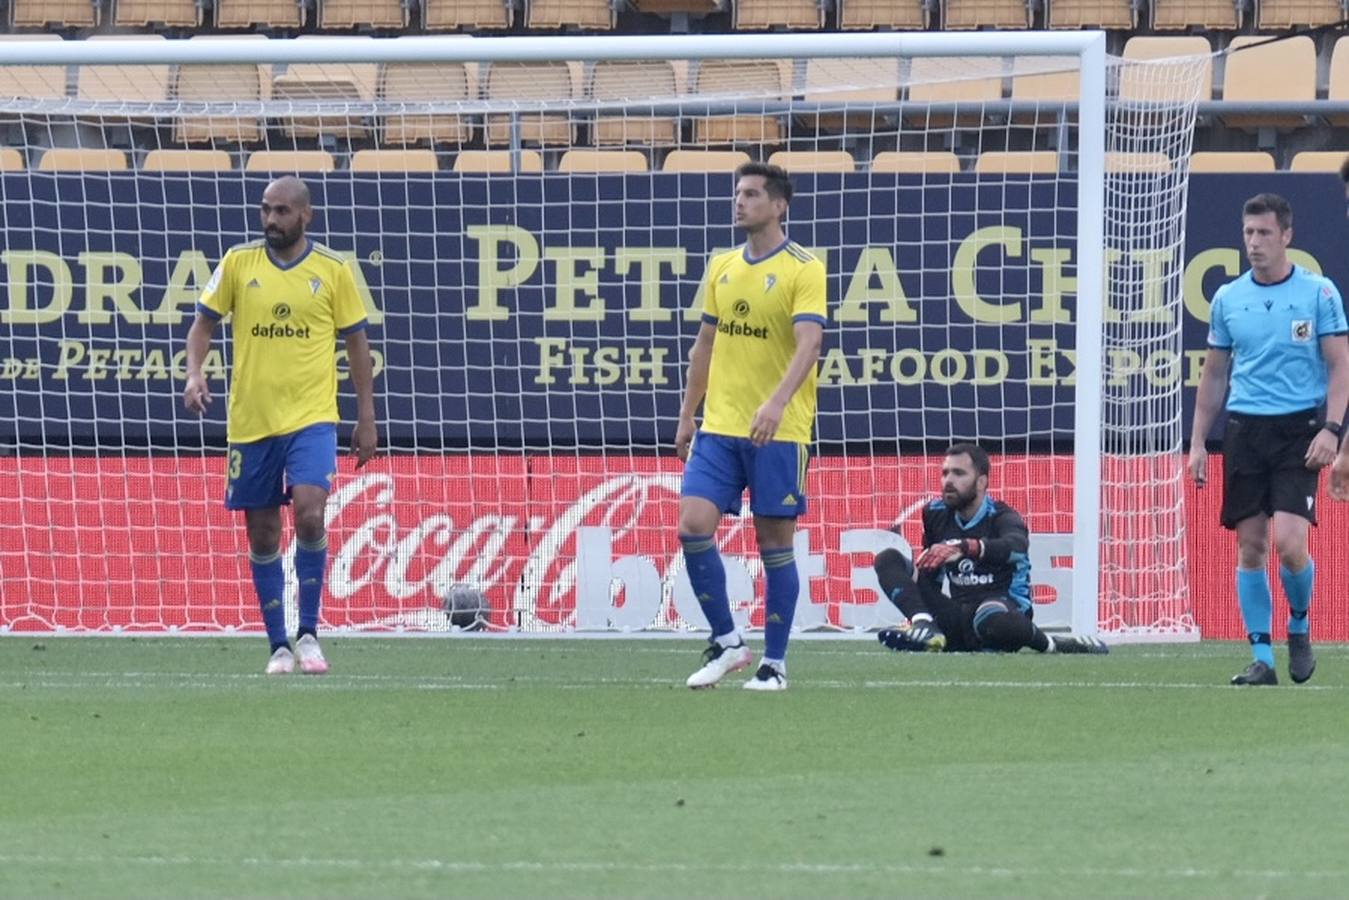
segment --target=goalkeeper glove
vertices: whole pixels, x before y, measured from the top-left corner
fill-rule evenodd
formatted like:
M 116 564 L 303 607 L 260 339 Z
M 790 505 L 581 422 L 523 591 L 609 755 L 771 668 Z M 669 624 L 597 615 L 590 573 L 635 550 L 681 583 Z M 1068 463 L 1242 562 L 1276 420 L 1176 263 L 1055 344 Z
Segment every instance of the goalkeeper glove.
M 917 569 L 924 573 L 936 572 L 949 563 L 954 563 L 963 558 L 979 559 L 983 553 L 983 546 L 981 540 L 968 538 L 966 539 L 952 539 L 943 543 L 932 545 L 925 549 L 916 562 Z

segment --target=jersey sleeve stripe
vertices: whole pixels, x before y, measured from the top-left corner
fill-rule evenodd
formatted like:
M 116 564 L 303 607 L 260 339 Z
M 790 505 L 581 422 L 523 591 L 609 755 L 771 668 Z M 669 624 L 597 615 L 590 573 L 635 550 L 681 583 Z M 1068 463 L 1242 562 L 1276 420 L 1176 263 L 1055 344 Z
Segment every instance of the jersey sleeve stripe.
M 805 322 L 814 322 L 824 327 L 827 323 L 825 317 L 816 314 L 806 313 L 794 315 L 792 320 L 794 323 Z
M 704 313 L 700 319 L 703 323 L 715 326 L 719 321 L 717 317 Z
M 223 319 L 223 315 L 201 303 L 196 304 L 197 313 L 217 322 Z
M 367 319 L 362 319 L 357 322 L 344 328 L 338 329 L 338 334 L 345 337 L 355 333 L 367 330 L 368 324 Z

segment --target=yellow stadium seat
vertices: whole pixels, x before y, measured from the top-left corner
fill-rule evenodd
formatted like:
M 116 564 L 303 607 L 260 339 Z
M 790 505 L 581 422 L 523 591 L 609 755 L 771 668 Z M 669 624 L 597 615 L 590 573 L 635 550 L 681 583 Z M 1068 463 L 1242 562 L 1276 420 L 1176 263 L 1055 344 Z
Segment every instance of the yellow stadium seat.
M 530 29 L 550 29 L 572 27 L 590 30 L 609 30 L 614 27 L 615 19 L 614 9 L 609 0 L 526 0 L 526 27 Z
M 750 98 L 741 99 L 751 110 L 757 101 L 784 101 L 788 88 L 789 64 L 778 60 L 704 60 L 694 74 L 694 93 L 701 95 L 719 95 L 730 99 L 737 95 L 750 94 Z M 779 116 L 758 114 L 747 111 L 734 114 L 696 118 L 694 122 L 693 141 L 699 144 L 778 144 L 783 140 L 783 125 Z
M 767 162 L 781 167 L 790 173 L 845 173 L 857 171 L 855 160 L 848 151 L 779 151 L 772 154 Z
M 1122 56 L 1125 61 L 1120 73 L 1120 98 L 1126 100 L 1149 100 L 1156 101 L 1188 99 L 1190 89 L 1163 66 L 1133 65 L 1128 63 L 1147 63 L 1151 61 L 1184 57 L 1206 57 L 1198 99 L 1204 101 L 1213 98 L 1213 74 L 1212 49 L 1207 38 L 1200 36 L 1135 36 L 1126 41 Z
M 101 101 L 162 102 L 169 97 L 170 66 L 166 65 L 86 65 L 79 68 L 77 78 L 77 97 L 82 100 Z M 87 39 L 91 41 L 164 40 L 162 36 L 132 35 L 100 35 Z
M 819 30 L 825 26 L 824 8 L 815 0 L 738 0 L 734 5 L 733 28 L 739 30 L 759 30 L 773 28 L 783 28 L 803 30 Z
M 574 149 L 565 152 L 559 162 L 558 171 L 568 173 L 631 172 L 645 172 L 649 170 L 649 165 L 645 154 L 636 150 L 600 150 Z
M 275 29 L 295 29 L 305 25 L 305 11 L 309 7 L 294 0 L 216 0 L 215 7 L 217 28 L 242 28 L 258 26 Z
M 220 65 L 182 65 L 176 67 L 171 85 L 171 95 L 181 100 L 198 101 L 254 102 L 269 99 L 271 91 L 271 66 L 248 63 Z M 258 116 L 234 115 L 184 118 L 175 120 L 173 133 L 175 141 L 181 143 L 254 143 L 262 139 L 262 123 Z M 266 41 L 265 35 L 232 35 L 228 36 L 211 36 L 211 40 Z
M 1046 22 L 1049 29 L 1073 29 L 1092 28 L 1130 30 L 1138 27 L 1136 5 L 1128 0 L 1047 0 Z
M 927 6 L 920 0 L 839 0 L 838 26 L 845 30 L 869 30 L 879 28 L 890 30 L 916 30 L 928 27 Z
M 96 148 L 53 148 L 45 151 L 40 159 L 38 167 L 39 171 L 74 171 L 103 172 L 124 171 L 128 168 L 126 154 L 121 150 Z
M 1335 151 L 1305 151 L 1295 154 L 1290 165 L 1290 171 L 1296 172 L 1339 173 L 1341 168 L 1349 157 L 1349 150 L 1339 150 Z
M 1345 18 L 1345 11 L 1340 0 L 1260 0 L 1256 4 L 1257 18 L 1256 29 L 1263 30 L 1290 29 L 1301 26 L 1319 27 L 1337 24 Z
M 100 11 L 107 7 L 84 0 L 10 0 L 10 24 L 12 28 L 53 26 L 73 28 L 92 28 L 100 23 Z
M 576 95 L 573 66 L 563 62 L 544 62 L 540 63 L 495 63 L 488 68 L 484 88 L 486 99 L 515 101 L 568 100 Z M 571 145 L 575 138 L 575 126 L 568 114 L 530 111 L 518 113 L 520 142 L 544 146 Z M 501 145 L 510 143 L 511 115 L 491 115 L 487 117 L 486 140 L 488 145 Z
M 115 25 L 120 28 L 134 28 L 148 26 L 154 24 L 175 27 L 197 28 L 202 24 L 204 6 L 199 5 L 195 0 L 118 0 L 113 7 Z
M 382 65 L 379 76 L 379 94 L 384 100 L 399 102 L 471 100 L 477 96 L 476 71 L 472 76 L 464 63 L 400 63 Z M 472 139 L 472 123 L 467 117 L 446 113 L 405 113 L 385 117 L 384 143 L 403 145 L 425 142 L 461 145 Z
M 283 74 L 275 76 L 272 83 L 273 99 L 301 101 L 326 100 L 367 102 L 375 100 L 378 78 L 378 65 L 374 63 L 343 64 L 325 63 L 291 64 Z M 329 135 L 349 139 L 365 138 L 368 130 L 364 118 L 359 115 L 333 115 L 329 116 L 287 116 L 284 121 L 285 130 L 293 136 L 302 138 Z M 332 39 L 322 36 L 303 36 L 298 40 L 319 42 Z M 341 38 L 346 42 L 353 38 Z
M 1315 44 L 1310 37 L 1303 35 L 1268 43 L 1268 37 L 1247 35 L 1235 38 L 1229 48 L 1223 82 L 1223 101 L 1312 101 L 1316 99 L 1316 82 L 1317 60 Z M 1283 115 L 1223 115 L 1223 123 L 1233 127 L 1293 129 L 1303 125 L 1306 117 Z M 1278 73 L 1278 77 L 1271 77 L 1271 73 Z
M 513 170 L 512 152 L 505 150 L 470 150 L 461 152 L 455 159 L 453 171 L 463 173 L 498 174 L 510 174 Z M 537 151 L 525 150 L 519 152 L 518 172 L 535 173 L 543 171 L 542 157 Z
M 435 172 L 440 168 L 435 152 L 428 149 L 361 149 L 352 154 L 350 161 L 350 172 Z
M 1264 152 L 1197 152 L 1192 155 L 1190 161 L 1190 173 L 1272 172 L 1276 170 L 1275 160 L 1271 154 Z
M 318 150 L 287 151 L 283 150 L 261 150 L 253 153 L 249 156 L 245 165 L 245 171 L 256 172 L 302 173 L 306 172 L 321 173 L 335 171 L 335 165 L 332 155 L 326 151 Z
M 29 99 L 60 99 L 67 95 L 67 72 L 65 66 L 0 66 L 0 96 Z M 61 41 L 60 36 L 52 34 L 10 34 L 0 36 L 0 57 L 2 57 L 4 45 L 8 42 L 37 41 Z
M 588 94 L 595 100 L 627 100 L 637 102 L 645 100 L 675 98 L 679 92 L 676 69 L 670 61 L 654 60 L 650 61 L 599 61 L 592 67 Z M 598 146 L 637 144 L 655 146 L 672 145 L 679 142 L 679 119 L 669 116 L 657 116 L 616 114 L 610 113 L 596 113 L 593 125 L 593 142 Z
M 875 154 L 869 169 L 874 173 L 929 174 L 957 173 L 961 171 L 960 159 L 954 153 L 947 151 L 885 151 Z
M 408 23 L 408 8 L 399 0 L 321 0 L 318 5 L 318 28 L 323 29 L 349 29 L 358 27 L 380 29 L 403 29 Z
M 975 162 L 974 172 L 982 174 L 1055 174 L 1058 170 L 1058 154 L 1053 151 L 990 151 L 981 154 Z
M 0 149 L 0 171 L 16 171 L 23 170 L 25 167 L 23 156 L 17 149 L 5 147 Z
M 1054 124 L 1064 113 L 1062 104 L 1077 101 L 1080 96 L 1080 74 L 1077 70 L 1053 72 L 1045 71 L 1046 61 L 1033 58 L 1018 58 L 1013 61 L 1013 74 L 1011 92 L 1011 99 L 1015 101 L 1034 102 L 1040 104 L 1035 112 L 1017 114 L 1013 120 L 1019 124 Z
M 1106 173 L 1119 174 L 1141 173 L 1162 174 L 1172 171 L 1173 167 L 1169 158 L 1164 153 L 1131 153 L 1109 152 L 1105 154 L 1104 165 Z
M 742 151 L 722 151 L 688 150 L 677 149 L 670 152 L 663 162 L 662 171 L 675 172 L 729 173 L 735 171 L 740 166 L 751 161 L 749 155 Z
M 1199 28 L 1210 30 L 1236 30 L 1243 24 L 1238 5 L 1231 0 L 1152 0 L 1151 27 L 1156 30 Z
M 834 132 L 872 130 L 894 117 L 893 112 L 879 114 L 869 107 L 874 103 L 894 103 L 898 98 L 898 61 L 892 58 L 815 58 L 807 60 L 803 100 L 838 107 L 837 111 L 798 114 L 799 121 L 821 130 Z
M 959 30 L 983 28 L 1012 29 L 1027 29 L 1032 25 L 1031 13 L 1026 0 L 942 0 L 942 27 L 947 30 Z
M 502 0 L 424 0 L 423 15 L 423 26 L 429 31 L 464 29 L 472 31 L 502 29 L 509 29 L 514 23 L 515 4 L 502 2 Z
M 203 149 L 156 149 L 148 152 L 142 165 L 142 171 L 169 172 L 214 171 L 227 171 L 233 169 L 233 164 L 229 153 L 223 150 Z
M 977 58 L 919 57 L 911 60 L 910 69 L 908 99 L 916 104 L 958 102 L 969 107 L 970 111 L 954 117 L 947 113 L 932 113 L 921 106 L 915 106 L 913 111 L 905 114 L 906 121 L 925 127 L 945 128 L 955 124 L 975 127 L 984 121 L 978 104 L 1002 99 L 1001 61 L 995 59 Z
M 1349 36 L 1341 36 L 1335 43 L 1331 56 L 1329 71 L 1328 99 L 1332 101 L 1342 101 L 1349 100 Z M 1349 127 L 1349 116 L 1328 116 L 1330 123 L 1337 127 Z

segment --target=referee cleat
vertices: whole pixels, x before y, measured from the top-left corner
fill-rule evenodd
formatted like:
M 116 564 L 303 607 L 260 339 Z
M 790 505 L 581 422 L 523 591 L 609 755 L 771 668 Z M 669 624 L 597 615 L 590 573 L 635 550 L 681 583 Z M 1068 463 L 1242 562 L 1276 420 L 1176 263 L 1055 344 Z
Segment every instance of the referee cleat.
M 1305 634 L 1289 634 L 1288 639 L 1289 661 L 1289 675 L 1293 682 L 1299 684 L 1306 682 L 1312 677 L 1316 667 L 1316 661 L 1312 652 L 1309 635 Z
M 324 656 L 318 641 L 314 635 L 306 634 L 297 640 L 296 649 L 301 670 L 304 674 L 325 674 L 329 669 L 329 665 Z
M 913 626 L 882 630 L 877 635 L 879 643 L 896 652 L 941 652 L 945 647 L 946 640 L 944 634 L 928 622 L 921 626 Z
M 1261 661 L 1256 660 L 1251 663 L 1240 673 L 1232 677 L 1231 684 L 1236 685 L 1278 685 L 1277 673 L 1273 668 Z
M 765 663 L 759 666 L 754 676 L 743 684 L 745 690 L 768 692 L 773 691 L 783 691 L 787 689 L 787 678 L 773 666 Z
M 270 675 L 288 674 L 294 671 L 295 663 L 294 655 L 289 647 L 279 647 L 271 656 L 265 669 L 265 674 Z
M 714 687 L 721 679 L 727 675 L 745 668 L 753 661 L 750 649 L 742 642 L 732 647 L 724 647 L 713 640 L 703 654 L 704 665 L 686 680 L 688 688 L 697 689 Z
M 1098 638 L 1087 636 L 1063 635 L 1052 637 L 1053 645 L 1053 652 L 1069 654 L 1109 654 L 1109 648 L 1107 644 Z

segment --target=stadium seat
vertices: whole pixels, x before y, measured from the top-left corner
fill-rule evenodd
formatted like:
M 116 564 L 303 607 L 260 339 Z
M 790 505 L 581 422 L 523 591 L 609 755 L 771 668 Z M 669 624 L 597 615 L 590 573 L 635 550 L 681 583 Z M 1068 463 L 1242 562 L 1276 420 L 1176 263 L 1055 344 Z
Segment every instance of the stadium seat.
M 1345 10 L 1340 0 L 1259 0 L 1255 6 L 1257 16 L 1256 29 L 1263 30 L 1289 29 L 1300 26 L 1324 26 L 1337 24 L 1345 18 Z
M 576 84 L 572 65 L 562 62 L 540 62 L 536 63 L 496 63 L 489 66 L 485 75 L 484 94 L 486 99 L 500 101 L 568 100 L 576 95 Z M 575 124 L 567 113 L 547 113 L 531 111 L 518 113 L 520 140 L 524 143 L 546 146 L 571 145 L 575 138 Z M 489 115 L 487 119 L 486 142 L 489 146 L 510 143 L 511 115 Z
M 797 115 L 799 121 L 823 131 L 873 131 L 883 121 L 894 118 L 894 112 L 877 115 L 869 106 L 874 102 L 893 103 L 898 99 L 899 74 L 897 60 L 890 58 L 858 58 L 852 59 L 814 58 L 807 60 L 803 98 L 807 102 L 843 105 L 857 104 L 860 108 L 819 113 L 804 113 Z M 852 84 L 879 86 L 848 88 L 843 86 Z
M 615 11 L 609 0 L 526 0 L 526 28 L 533 29 L 579 28 L 589 30 L 612 30 L 615 24 Z
M 59 99 L 67 96 L 67 71 L 65 66 L 0 66 L 0 96 L 29 99 Z M 60 36 L 52 34 L 10 34 L 0 36 L 0 56 L 6 42 L 21 41 L 61 41 Z
M 927 11 L 929 7 L 923 0 L 839 0 L 838 26 L 845 30 L 869 30 L 878 28 L 900 30 L 914 30 L 927 28 L 929 24 Z
M 742 151 L 716 151 L 676 149 L 670 152 L 663 162 L 662 171 L 676 172 L 729 173 L 734 171 L 740 166 L 751 161 L 749 155 Z
M 1168 157 L 1162 153 L 1136 153 L 1106 152 L 1104 160 L 1105 172 L 1115 174 L 1147 173 L 1152 174 L 1164 174 L 1172 171 L 1173 167 Z
M 276 29 L 297 29 L 305 24 L 305 11 L 311 7 L 292 0 L 215 0 L 216 28 L 239 28 L 258 27 Z
M 375 98 L 378 79 L 378 65 L 374 63 L 346 64 L 302 63 L 290 65 L 285 72 L 274 77 L 272 83 L 272 98 L 279 100 L 313 101 L 317 99 L 362 102 L 372 102 Z M 360 139 L 367 135 L 367 125 L 362 115 L 335 115 L 331 116 L 287 116 L 284 120 L 285 131 L 294 137 L 301 138 L 329 135 L 347 139 Z M 331 39 L 321 36 L 301 36 L 300 41 L 323 41 Z M 353 38 L 342 38 L 345 42 Z
M 1200 36 L 1136 36 L 1126 42 L 1122 55 L 1125 61 L 1143 62 L 1147 61 L 1192 56 L 1205 56 L 1203 83 L 1199 91 L 1199 100 L 1210 100 L 1213 93 L 1213 75 L 1212 48 L 1207 38 Z M 1151 100 L 1155 101 L 1187 98 L 1189 88 L 1157 67 L 1145 66 L 1130 66 L 1126 64 L 1120 71 L 1120 98 L 1127 100 Z
M 1020 124 L 1052 124 L 1058 121 L 1063 111 L 1062 103 L 1078 101 L 1080 94 L 1080 73 L 1075 69 L 1071 71 L 1049 72 L 1044 71 L 1048 62 L 1051 66 L 1057 63 L 1031 57 L 1018 57 L 1013 62 L 1013 74 L 1011 92 L 1011 99 L 1017 101 L 1035 102 L 1042 105 L 1033 112 L 1014 115 L 1014 121 Z
M 874 173 L 929 174 L 957 173 L 961 171 L 961 164 L 955 153 L 947 151 L 884 151 L 874 155 L 869 170 Z
M 1271 154 L 1264 152 L 1195 152 L 1190 158 L 1190 173 L 1272 172 L 1276 170 L 1275 160 Z
M 428 149 L 362 149 L 353 153 L 350 162 L 350 171 L 355 172 L 436 172 L 440 167 L 435 153 Z
M 120 28 L 135 28 L 148 26 L 153 24 L 174 27 L 196 28 L 202 24 L 204 8 L 194 0 L 117 0 L 114 6 L 114 25 Z
M 588 95 L 597 100 L 620 100 L 640 101 L 655 98 L 672 98 L 679 95 L 676 67 L 668 60 L 646 61 L 599 61 L 591 69 Z M 675 117 L 597 113 L 594 120 L 592 139 L 596 146 L 611 146 L 632 144 L 653 145 L 671 145 L 679 142 L 679 121 Z
M 1243 23 L 1241 11 L 1245 8 L 1244 4 L 1239 5 L 1232 0 L 1153 0 L 1151 7 L 1151 27 L 1156 30 L 1175 30 L 1193 28 L 1212 30 L 1237 30 Z
M 1315 44 L 1309 36 L 1301 35 L 1254 47 L 1250 45 L 1269 41 L 1268 37 L 1247 35 L 1233 39 L 1226 60 L 1222 100 L 1227 101 L 1312 101 L 1316 99 L 1317 58 Z M 1302 115 L 1225 115 L 1221 117 L 1225 125 L 1236 127 L 1292 129 L 1302 126 L 1306 120 Z M 1271 73 L 1278 73 L 1278 77 L 1271 77 Z
M 1046 24 L 1049 29 L 1069 29 L 1094 28 L 1128 30 L 1136 28 L 1138 12 L 1141 6 L 1129 0 L 1047 0 Z
M 1058 154 L 1054 151 L 989 151 L 981 154 L 975 162 L 974 171 L 981 174 L 1056 174 L 1058 170 Z
M 378 77 L 378 94 L 384 100 L 398 102 L 473 100 L 477 95 L 476 67 L 472 73 L 464 63 L 398 63 L 381 65 Z M 472 139 L 472 123 L 467 117 L 449 113 L 403 113 L 385 118 L 383 141 L 389 144 L 404 145 L 425 142 L 460 145 Z
M 0 150 L 0 171 L 19 171 L 25 168 L 23 156 L 16 148 L 2 147 Z
M 223 150 L 207 149 L 161 149 L 153 149 L 147 153 L 141 167 L 143 171 L 164 172 L 224 171 L 233 170 L 233 164 L 229 153 Z
M 102 10 L 108 8 L 103 4 L 96 4 L 88 0 L 10 0 L 10 28 L 58 26 L 65 28 L 92 28 L 99 24 Z
M 407 26 L 409 8 L 400 0 L 321 0 L 318 4 L 318 27 L 323 30 L 360 28 L 383 29 L 402 29 Z
M 856 171 L 856 162 L 848 151 L 838 150 L 836 151 L 779 151 L 772 154 L 767 162 L 781 167 L 790 173 L 848 173 Z
M 815 0 L 737 0 L 733 8 L 733 28 L 739 30 L 760 30 L 774 28 L 782 28 L 808 30 L 819 30 L 825 26 L 824 8 Z
M 949 30 L 963 30 L 983 28 L 1012 29 L 1026 29 L 1032 26 L 1032 15 L 1027 0 L 941 0 L 942 29 Z
M 1295 154 L 1289 168 L 1292 172 L 1339 173 L 1342 166 L 1349 157 L 1349 150 L 1337 150 L 1335 151 L 1305 151 Z
M 512 152 L 505 150 L 471 150 L 460 152 L 453 165 L 453 171 L 461 173 L 510 174 L 513 170 Z M 543 171 L 542 157 L 537 151 L 525 150 L 519 152 L 519 172 L 535 173 Z
M 179 100 L 200 101 L 229 101 L 245 103 L 267 100 L 271 94 L 271 66 L 245 63 L 222 65 L 183 65 L 176 66 L 171 84 L 171 95 Z M 180 143 L 254 143 L 262 139 L 262 123 L 258 116 L 226 116 L 196 117 L 176 119 L 173 130 L 173 141 Z M 212 35 L 211 40 L 266 41 L 265 35 Z
M 1335 43 L 1330 60 L 1328 86 L 1328 99 L 1332 101 L 1342 101 L 1349 100 L 1349 36 L 1342 36 Z M 1327 116 L 1331 125 L 1338 127 L 1349 127 L 1349 116 Z
M 424 0 L 423 14 L 423 27 L 429 31 L 464 29 L 472 31 L 500 29 L 510 29 L 514 24 L 515 4 L 496 0 Z
M 948 113 L 931 113 L 921 105 L 915 105 L 914 110 L 905 114 L 906 121 L 921 127 L 947 128 L 954 124 L 976 127 L 983 123 L 983 115 L 978 109 L 978 104 L 1002 99 L 1002 76 L 999 70 L 997 75 L 990 74 L 1002 63 L 997 60 L 981 58 L 917 57 L 911 61 L 908 94 L 908 100 L 915 104 L 960 102 L 969 105 L 972 111 L 955 117 Z
M 788 89 L 789 65 L 777 60 L 704 60 L 695 71 L 693 88 L 695 94 L 729 96 L 748 93 L 753 97 L 741 100 L 752 110 L 756 102 L 785 100 Z M 693 142 L 700 144 L 777 144 L 783 141 L 783 123 L 778 115 L 738 113 L 694 119 Z
M 332 155 L 325 150 L 259 150 L 249 156 L 245 165 L 245 172 L 313 173 L 333 172 L 336 168 Z
M 76 96 L 81 100 L 96 101 L 161 102 L 169 97 L 170 66 L 166 65 L 132 65 L 122 66 L 87 65 L 78 68 Z M 163 40 L 162 36 L 134 35 L 99 35 L 86 39 L 92 41 Z
M 72 171 L 103 172 L 124 171 L 128 168 L 126 155 L 122 150 L 95 148 L 51 148 L 44 152 L 39 162 L 38 171 Z
M 559 163 L 558 171 L 566 173 L 638 172 L 649 172 L 649 164 L 645 154 L 636 150 L 600 150 L 575 149 L 564 152 Z

